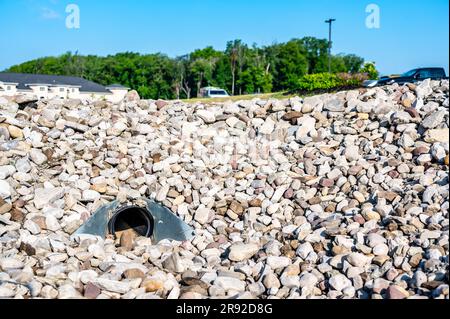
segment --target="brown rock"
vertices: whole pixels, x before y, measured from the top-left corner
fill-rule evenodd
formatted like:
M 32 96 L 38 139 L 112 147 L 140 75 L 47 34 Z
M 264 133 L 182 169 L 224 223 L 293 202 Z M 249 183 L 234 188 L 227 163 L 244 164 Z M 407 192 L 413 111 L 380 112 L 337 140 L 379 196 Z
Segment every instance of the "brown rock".
M 339 255 L 346 254 L 350 252 L 348 248 L 341 246 L 335 246 L 332 248 L 332 252 L 334 256 Z
M 290 243 L 290 244 L 293 249 L 297 249 L 299 245 L 299 241 L 297 240 L 292 240 Z
M 97 184 L 91 185 L 90 189 L 98 192 L 102 194 L 106 193 L 107 189 L 107 184 L 105 183 L 101 183 Z
M 360 120 L 368 120 L 369 118 L 369 114 L 367 113 L 358 113 L 357 116 Z
M 11 219 L 12 221 L 22 223 L 24 220 L 24 214 L 21 209 L 17 208 L 13 208 L 11 211 Z
M 255 198 L 251 200 L 248 203 L 250 207 L 261 207 L 262 202 L 259 198 Z
M 395 285 L 390 285 L 387 290 L 386 295 L 388 299 L 405 299 L 409 297 L 409 293 L 403 288 L 399 286 Z
M 419 266 L 420 262 L 422 259 L 422 253 L 417 253 L 410 258 L 409 263 L 413 268 L 417 268 Z
M 380 256 L 376 256 L 372 259 L 372 263 L 377 264 L 375 265 L 382 266 L 386 261 L 390 260 L 390 257 L 386 255 L 378 255 Z
M 232 211 L 238 215 L 240 215 L 244 212 L 244 208 L 243 207 L 239 202 L 235 201 L 233 201 L 230 205 L 230 207 L 229 207 Z
M 362 215 L 358 214 L 354 216 L 353 219 L 353 220 L 361 225 L 363 225 L 366 221 Z
M 379 192 L 378 193 L 378 197 L 387 199 L 388 201 L 392 202 L 398 195 L 397 193 L 390 191 L 381 191 Z
M 153 162 L 155 163 L 159 163 L 161 160 L 161 154 L 157 153 L 153 155 L 152 156 Z
M 289 276 L 295 276 L 299 275 L 300 271 L 300 266 L 296 264 L 292 264 L 292 265 L 287 266 L 284 271 L 285 274 Z
M 380 214 L 374 211 L 367 211 L 362 213 L 364 217 L 367 221 L 372 220 L 380 220 L 381 218 Z
M 447 155 L 444 160 L 444 164 L 448 166 L 449 166 L 449 155 Z
M 308 202 L 310 205 L 314 205 L 319 204 L 322 202 L 320 197 L 314 197 L 310 199 L 309 198 Z
M 164 107 L 168 105 L 169 103 L 163 100 L 157 100 L 155 103 L 157 107 L 158 110 L 160 110 Z
M 10 211 L 12 207 L 12 204 L 8 203 L 9 202 L 4 201 L 4 199 L 0 197 L 0 214 L 2 214 L 6 213 Z
M 31 219 L 31 220 L 37 224 L 42 230 L 46 230 L 47 228 L 46 221 L 44 216 L 36 216 Z
M 142 270 L 135 268 L 131 268 L 133 269 L 128 269 L 123 272 L 123 277 L 127 279 L 131 279 L 142 278 L 142 280 L 145 276 L 144 272 Z
M 337 204 L 335 203 L 331 203 L 325 208 L 325 212 L 331 213 L 336 211 L 336 208 Z
M 208 289 L 209 285 L 205 282 L 197 278 L 187 276 L 183 278 L 183 283 L 188 286 L 197 286 L 202 288 L 203 289 Z
M 283 120 L 288 121 L 292 121 L 297 119 L 298 118 L 302 117 L 303 114 L 301 112 L 293 111 L 289 111 L 291 112 L 287 112 L 283 117 Z
M 422 284 L 422 287 L 431 290 L 433 290 L 437 288 L 441 285 L 446 284 L 442 281 L 438 281 L 434 280 Z
M 197 293 L 197 294 L 205 296 L 208 295 L 207 287 L 206 289 L 198 285 L 192 285 L 190 286 L 186 286 L 181 288 L 180 290 L 180 294 L 191 293 Z
M 406 112 L 410 114 L 411 117 L 415 118 L 419 118 L 420 116 L 420 115 L 415 108 L 410 107 L 406 107 L 405 110 Z
M 412 101 L 409 99 L 407 98 L 402 101 L 402 105 L 406 108 L 410 108 L 412 104 Z
M 394 170 L 391 170 L 391 172 L 390 170 L 388 174 L 391 178 L 396 179 L 400 175 L 398 171 Z
M 84 291 L 84 297 L 88 298 L 89 299 L 95 299 L 101 294 L 101 290 L 99 287 L 92 283 L 89 283 L 85 286 Z
M 284 194 L 284 198 L 289 199 L 293 198 L 294 196 L 294 190 L 292 188 L 288 188 L 285 192 Z
M 43 149 L 43 152 L 45 156 L 46 156 L 48 161 L 51 161 L 53 157 L 53 153 L 54 153 L 52 149 L 50 148 L 47 148 Z
M 418 156 L 424 154 L 428 154 L 429 152 L 429 148 L 425 146 L 418 146 L 420 147 L 416 147 L 413 151 L 413 155 L 415 156 Z
M 155 292 L 163 288 L 164 285 L 162 281 L 161 280 L 149 278 L 150 279 L 146 279 L 141 285 L 141 287 L 145 288 L 146 292 Z
M 321 178 L 320 185 L 323 187 L 332 187 L 334 185 L 334 181 L 330 179 L 324 178 L 322 180 Z
M 23 137 L 23 133 L 21 129 L 15 126 L 11 125 L 7 127 L 11 138 L 14 139 L 22 139 Z
M 36 253 L 36 249 L 28 243 L 22 242 L 20 245 L 19 250 L 24 252 L 29 256 L 34 256 Z
M 124 248 L 126 250 L 132 250 L 134 246 L 134 240 L 136 237 L 136 233 L 133 229 L 129 229 L 125 231 L 123 231 L 120 235 L 120 246 Z
M 394 221 L 390 221 L 388 225 L 387 226 L 388 230 L 392 232 L 397 230 L 398 228 L 398 224 Z
M 13 203 L 13 207 L 17 208 L 21 208 L 25 206 L 26 203 L 25 202 L 23 199 L 19 199 L 17 200 Z
M 355 175 L 359 174 L 359 173 L 363 168 L 362 166 L 356 165 L 354 166 L 353 166 L 349 168 L 347 173 L 349 174 L 347 175 Z

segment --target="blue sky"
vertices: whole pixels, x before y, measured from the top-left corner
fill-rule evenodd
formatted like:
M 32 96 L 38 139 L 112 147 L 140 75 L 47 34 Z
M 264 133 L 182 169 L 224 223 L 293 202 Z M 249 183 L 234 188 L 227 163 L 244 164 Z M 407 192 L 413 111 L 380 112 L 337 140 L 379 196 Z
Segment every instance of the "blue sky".
M 174 57 L 210 45 L 217 49 L 224 49 L 227 40 L 240 39 L 249 44 L 267 45 L 276 42 L 283 42 L 295 37 L 312 36 L 320 38 L 328 38 L 328 27 L 323 21 L 331 16 L 337 19 L 333 29 L 334 53 L 354 53 L 376 62 L 381 73 L 399 73 L 415 67 L 426 66 L 443 66 L 449 71 L 449 0 L 338 0 L 167 0 L 163 1 L 149 0 L 0 0 L 0 29 L 2 33 L 0 44 L 0 70 L 25 61 L 43 56 L 58 55 L 68 51 L 90 54 L 104 55 L 127 51 L 146 53 L 162 52 Z M 66 14 L 65 9 L 69 3 L 76 3 L 80 9 L 80 29 L 67 29 L 65 25 Z M 365 23 L 367 15 L 366 6 L 373 3 L 380 7 L 380 29 L 368 29 Z

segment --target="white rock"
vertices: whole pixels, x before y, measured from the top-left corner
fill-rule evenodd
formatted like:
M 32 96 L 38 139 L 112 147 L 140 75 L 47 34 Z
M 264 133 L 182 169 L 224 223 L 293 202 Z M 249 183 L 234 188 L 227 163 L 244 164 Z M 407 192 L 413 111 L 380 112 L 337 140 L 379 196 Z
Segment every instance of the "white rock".
M 3 298 L 11 298 L 15 296 L 15 291 L 7 287 L 1 286 L 0 287 L 0 299 Z
M 47 162 L 47 158 L 43 152 L 38 149 L 34 149 L 34 148 L 30 150 L 29 154 L 31 159 L 35 164 L 40 165 L 45 164 L 43 163 Z
M 350 145 L 346 147 L 345 152 L 344 154 L 347 160 L 351 162 L 353 161 L 357 161 L 360 157 L 359 151 L 359 147 L 355 145 Z
M 370 261 L 370 259 L 364 255 L 360 253 L 350 253 L 347 257 L 347 261 L 351 264 L 356 267 L 363 267 L 369 263 Z
M 291 262 L 290 258 L 282 256 L 268 256 L 266 262 L 273 270 L 275 270 L 287 267 Z
M 120 294 L 124 294 L 128 292 L 131 288 L 130 283 L 121 281 L 111 280 L 98 277 L 100 278 L 96 278 L 93 282 L 95 284 L 100 288 L 104 290 L 115 292 Z
M 10 184 L 6 181 L 4 180 L 0 180 L 0 197 L 4 199 L 11 197 L 12 191 Z
M 61 229 L 61 225 L 59 223 L 57 219 L 54 215 L 48 214 L 50 215 L 46 215 L 46 220 L 45 222 L 48 230 L 55 231 Z
M 268 117 L 265 122 L 258 130 L 260 134 L 272 134 L 273 130 L 274 132 L 275 124 L 276 124 L 272 119 L 271 117 Z
M 99 193 L 96 191 L 88 189 L 89 190 L 84 190 L 82 194 L 82 200 L 84 201 L 91 202 L 96 200 L 100 198 L 101 197 L 100 193 Z
M 236 291 L 245 291 L 246 283 L 236 278 L 223 276 L 219 276 L 214 282 L 215 283 L 213 284 L 218 286 L 226 291 L 231 291 L 229 290 Z
M 57 187 L 55 188 L 40 188 L 35 190 L 35 192 L 33 201 L 34 205 L 37 209 L 41 209 L 48 204 L 53 203 L 59 199 L 64 195 L 64 188 Z
M 238 243 L 234 244 L 230 247 L 229 258 L 230 260 L 238 262 L 250 259 L 252 257 L 258 252 L 259 248 L 257 244 L 249 243 L 250 244 L 248 244 Z
M 210 213 L 210 209 L 203 207 L 199 207 L 195 213 L 194 218 L 196 221 L 203 225 L 204 224 L 206 224 L 209 219 Z
M 330 285 L 334 290 L 341 291 L 346 288 L 351 287 L 352 285 L 351 281 L 343 275 L 342 274 L 338 274 L 333 276 L 329 279 L 329 283 Z
M 299 281 L 299 286 L 302 288 L 307 288 L 311 289 L 312 288 L 316 285 L 318 281 L 317 277 L 310 273 L 304 273 L 300 276 Z
M 30 219 L 29 219 L 25 221 L 23 227 L 28 230 L 31 234 L 36 235 L 40 233 L 41 232 L 41 228 L 34 222 Z
M 310 133 L 315 130 L 315 127 L 316 119 L 312 117 L 308 116 L 304 116 L 298 119 L 298 121 L 299 127 L 296 133 L 296 139 L 299 140 L 305 137 Z
M 198 110 L 196 113 L 204 122 L 208 124 L 213 123 L 216 121 L 215 115 L 213 112 L 206 110 Z
M 0 258 L 0 269 L 4 271 L 12 270 L 13 269 L 21 269 L 24 267 L 24 263 L 14 258 Z
M 298 247 L 296 252 L 299 257 L 303 259 L 307 259 L 306 258 L 309 254 L 309 253 L 314 251 L 312 246 L 309 242 L 305 242 Z
M 6 179 L 13 174 L 16 170 L 14 166 L 10 165 L 5 165 L 7 166 L 0 166 L 0 180 L 2 180 Z

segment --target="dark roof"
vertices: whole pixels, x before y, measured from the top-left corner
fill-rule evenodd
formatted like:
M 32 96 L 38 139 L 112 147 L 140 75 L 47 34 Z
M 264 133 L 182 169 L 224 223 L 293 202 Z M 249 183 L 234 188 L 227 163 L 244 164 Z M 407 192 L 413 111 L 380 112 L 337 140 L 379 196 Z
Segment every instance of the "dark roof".
M 115 83 L 115 84 L 108 85 L 107 88 L 112 88 L 112 89 L 116 88 L 121 89 L 128 89 L 128 87 L 126 87 L 120 84 Z
M 22 90 L 29 90 L 29 87 L 25 86 L 28 84 L 38 84 L 57 85 L 80 86 L 80 92 L 86 92 L 111 93 L 103 86 L 94 82 L 78 77 L 69 76 L 49 75 L 33 74 L 11 73 L 6 73 L 0 72 L 0 82 L 14 83 L 18 83 L 17 89 Z

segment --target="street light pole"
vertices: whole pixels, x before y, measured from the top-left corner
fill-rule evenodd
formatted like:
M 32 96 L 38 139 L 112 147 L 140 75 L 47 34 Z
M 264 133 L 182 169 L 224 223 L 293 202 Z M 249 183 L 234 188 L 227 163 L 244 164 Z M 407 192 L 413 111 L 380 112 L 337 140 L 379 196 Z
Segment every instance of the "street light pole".
M 331 40 L 332 32 L 332 23 L 337 20 L 331 18 L 327 20 L 324 22 L 329 24 L 329 39 L 328 56 L 328 70 L 330 74 L 331 72 L 331 52 L 332 44 Z

